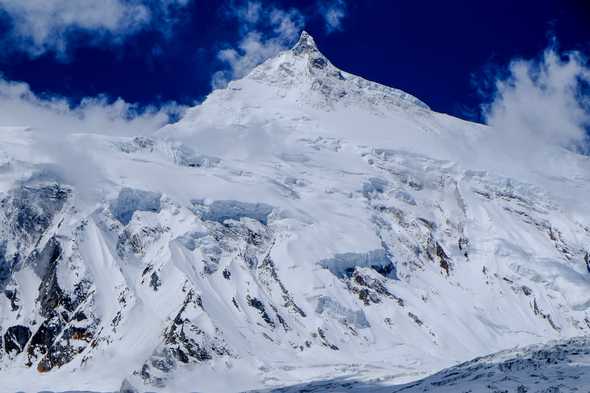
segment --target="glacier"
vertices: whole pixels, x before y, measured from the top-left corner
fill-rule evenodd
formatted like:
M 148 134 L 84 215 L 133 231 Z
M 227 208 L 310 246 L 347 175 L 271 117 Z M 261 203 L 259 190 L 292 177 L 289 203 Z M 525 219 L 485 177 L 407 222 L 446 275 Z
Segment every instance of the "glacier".
M 65 177 L 64 163 L 44 153 L 33 128 L 2 127 L 0 143 L 0 391 L 264 391 L 300 389 L 378 391 L 413 391 L 440 386 L 448 391 L 476 384 L 469 379 L 478 370 L 503 361 L 485 376 L 501 388 L 508 364 L 543 371 L 539 353 L 558 351 L 557 362 L 568 373 L 571 356 L 588 355 L 590 321 L 590 158 L 556 146 L 547 148 L 547 167 L 533 167 L 495 147 L 492 128 L 432 111 L 424 102 L 402 91 L 372 82 L 338 69 L 318 49 L 312 37 L 304 32 L 296 45 L 261 64 L 243 78 L 211 93 L 203 103 L 188 110 L 181 119 L 154 132 L 130 136 L 78 132 L 66 135 L 61 143 L 88 147 L 75 164 L 86 170 L 81 176 Z M 584 387 L 587 379 L 573 378 L 563 386 Z M 529 375 L 518 375 L 525 389 Z

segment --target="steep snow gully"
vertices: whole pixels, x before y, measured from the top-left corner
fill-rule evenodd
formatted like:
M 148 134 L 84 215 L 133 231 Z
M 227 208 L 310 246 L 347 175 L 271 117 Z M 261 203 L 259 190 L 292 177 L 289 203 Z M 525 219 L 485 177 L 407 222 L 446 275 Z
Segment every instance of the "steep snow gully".
M 84 153 L 97 172 L 91 185 L 64 177 L 60 164 L 32 151 L 43 147 L 33 142 L 36 129 L 2 129 L 0 147 L 0 391 L 257 391 L 550 392 L 589 391 L 590 333 L 590 201 L 590 159 L 557 147 L 548 147 L 551 171 L 533 168 L 494 149 L 491 129 L 432 111 L 415 97 L 337 69 L 317 48 L 311 36 L 304 32 L 296 46 L 259 65 L 247 76 L 211 93 L 204 103 L 189 110 L 182 119 L 153 133 L 128 137 L 81 133 L 68 135 L 63 144 L 93 147 Z

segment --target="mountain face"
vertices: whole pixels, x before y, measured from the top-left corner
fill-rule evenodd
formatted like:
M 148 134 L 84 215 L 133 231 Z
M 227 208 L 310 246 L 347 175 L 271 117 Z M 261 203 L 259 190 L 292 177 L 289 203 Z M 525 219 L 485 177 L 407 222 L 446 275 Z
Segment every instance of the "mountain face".
M 3 129 L 0 148 L 0 376 L 4 390 L 181 391 L 236 391 L 269 388 L 343 376 L 403 384 L 466 360 L 516 346 L 590 334 L 590 203 L 583 197 L 590 193 L 590 160 L 559 148 L 547 149 L 547 162 L 560 162 L 549 170 L 533 168 L 499 148 L 491 129 L 434 112 L 417 98 L 337 69 L 318 49 L 306 32 L 295 47 L 260 65 L 246 77 L 212 93 L 204 103 L 189 110 L 182 119 L 151 134 L 125 137 L 81 133 L 70 135 L 65 143 L 84 148 L 84 155 L 64 169 L 64 164 L 30 154 L 35 130 Z

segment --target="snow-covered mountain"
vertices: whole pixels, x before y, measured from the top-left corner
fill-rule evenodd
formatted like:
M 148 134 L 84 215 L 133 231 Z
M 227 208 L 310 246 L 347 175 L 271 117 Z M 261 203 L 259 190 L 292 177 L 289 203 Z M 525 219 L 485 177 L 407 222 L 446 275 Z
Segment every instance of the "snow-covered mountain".
M 416 380 L 471 358 L 518 346 L 590 334 L 590 200 L 590 159 L 559 148 L 546 148 L 547 169 L 532 166 L 500 148 L 492 129 L 435 112 L 411 95 L 341 71 L 319 52 L 312 38 L 304 32 L 295 47 L 260 65 L 246 77 L 216 91 L 177 122 L 148 135 L 129 137 L 76 133 L 63 142 L 86 152 L 67 163 L 43 154 L 35 129 L 4 128 L 0 134 L 0 372 L 1 390 L 184 391 L 239 391 L 300 384 L 313 380 L 344 377 L 365 378 L 395 384 Z

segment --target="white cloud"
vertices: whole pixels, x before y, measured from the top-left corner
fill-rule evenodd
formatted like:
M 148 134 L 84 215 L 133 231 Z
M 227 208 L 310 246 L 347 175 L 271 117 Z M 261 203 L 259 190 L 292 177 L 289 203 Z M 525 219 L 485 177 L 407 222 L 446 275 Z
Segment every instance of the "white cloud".
M 496 93 L 491 103 L 486 106 L 484 112 L 487 124 L 494 128 L 499 137 L 507 142 L 507 148 L 516 148 L 521 150 L 526 146 L 527 151 L 547 145 L 557 146 L 574 150 L 583 149 L 588 142 L 588 135 L 585 127 L 590 126 L 590 118 L 588 96 L 581 93 L 583 85 L 590 83 L 590 70 L 587 66 L 586 60 L 580 53 L 574 52 L 561 54 L 552 48 L 546 51 L 540 60 L 534 61 L 518 60 L 510 63 L 508 77 L 499 79 L 496 83 Z
M 343 19 L 347 16 L 347 6 L 345 0 L 332 0 L 328 1 L 320 1 L 319 6 L 320 13 L 324 19 L 325 23 L 325 29 L 328 34 L 337 31 L 341 31 L 343 27 L 342 24 Z
M 228 69 L 216 72 L 213 76 L 212 81 L 213 88 L 220 88 L 225 86 L 230 80 L 242 77 L 258 64 L 286 49 L 294 43 L 303 27 L 304 21 L 304 15 L 295 9 L 285 10 L 273 7 L 266 7 L 256 1 L 250 1 L 242 6 L 234 8 L 229 16 L 238 20 L 242 37 L 236 47 L 221 49 L 217 55 L 218 59 L 227 65 Z
M 274 8 L 270 11 L 269 20 L 276 38 L 284 42 L 292 41 L 296 39 L 303 28 L 304 22 L 304 15 L 295 9 L 285 10 Z
M 77 32 L 83 31 L 92 33 L 90 36 L 94 43 L 109 41 L 116 42 L 150 25 L 155 15 L 162 19 L 156 28 L 163 30 L 169 28 L 170 19 L 169 14 L 175 9 L 186 5 L 191 0 L 139 0 L 135 1 L 117 0 L 84 1 L 80 0 L 0 0 L 0 9 L 9 16 L 12 28 L 9 34 L 4 38 L 6 46 L 24 51 L 35 57 L 49 51 L 55 52 L 59 56 L 63 58 L 67 57 L 68 45 Z
M 484 122 L 491 128 L 476 143 L 487 147 L 484 149 L 477 148 L 478 154 L 474 156 L 473 151 L 465 151 L 465 158 L 473 168 L 483 168 L 525 181 L 542 182 L 544 188 L 560 193 L 559 183 L 584 172 L 580 165 L 588 160 L 581 159 L 580 154 L 590 154 L 590 146 L 588 132 L 590 124 L 590 105 L 588 91 L 590 72 L 585 58 L 577 51 L 563 54 L 551 47 L 538 58 L 531 60 L 518 60 L 511 62 L 505 70 L 497 73 L 491 85 L 496 88 L 488 103 L 483 106 Z M 557 185 L 551 183 L 548 179 L 554 179 Z
M 235 16 L 236 17 L 246 25 L 250 25 L 255 24 L 259 22 L 262 14 L 262 4 L 257 1 L 250 1 L 242 6 L 233 9 L 233 15 L 230 11 L 229 16 Z
M 41 98 L 32 93 L 28 85 L 24 83 L 10 82 L 0 79 L 0 128 L 20 128 L 27 129 L 33 144 L 25 152 L 28 156 L 21 158 L 26 162 L 44 162 L 51 163 L 51 173 L 66 183 L 75 186 L 82 198 L 91 199 L 98 197 L 96 187 L 102 177 L 100 166 L 93 163 L 89 153 L 94 147 L 77 143 L 74 135 L 80 133 L 121 136 L 149 135 L 168 122 L 170 114 L 174 115 L 184 109 L 171 104 L 161 109 L 152 108 L 142 109 L 127 103 L 120 99 L 110 102 L 105 98 L 85 98 L 76 108 L 72 108 L 64 98 Z
M 59 97 L 39 97 L 34 94 L 26 83 L 5 81 L 0 78 L 0 126 L 19 127 L 26 127 L 44 132 L 59 133 L 60 135 L 80 132 L 115 135 L 131 135 L 148 132 L 158 128 L 168 120 L 167 114 L 175 109 L 174 104 L 159 110 L 153 108 L 139 108 L 120 99 L 110 102 L 104 97 L 83 99 L 77 107 L 71 108 L 67 100 Z

